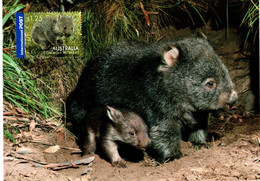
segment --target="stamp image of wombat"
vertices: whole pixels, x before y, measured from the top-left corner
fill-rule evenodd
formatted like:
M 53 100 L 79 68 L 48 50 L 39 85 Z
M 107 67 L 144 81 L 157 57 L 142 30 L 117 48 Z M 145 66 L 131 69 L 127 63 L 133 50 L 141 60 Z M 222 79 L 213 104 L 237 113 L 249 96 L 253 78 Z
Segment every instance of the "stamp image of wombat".
M 200 34 L 199 35 L 167 41 L 164 41 L 153 44 L 140 42 L 126 41 L 119 43 L 105 50 L 96 57 L 88 61 L 84 70 L 75 89 L 67 99 L 67 111 L 68 119 L 81 121 L 88 112 L 91 112 L 92 108 L 101 105 L 113 105 L 129 109 L 139 114 L 147 124 L 149 135 L 152 141 L 150 149 L 150 153 L 157 161 L 162 163 L 170 159 L 181 157 L 180 140 L 191 141 L 194 145 L 206 143 L 207 134 L 208 116 L 209 112 L 216 110 L 223 109 L 232 105 L 237 99 L 237 95 L 227 69 L 208 42 L 204 35 Z
M 61 38 L 64 37 L 62 36 L 68 37 L 73 33 L 74 29 L 74 25 L 72 16 L 60 15 L 56 16 L 58 17 L 50 16 L 43 17 L 42 21 L 39 21 L 33 25 L 31 32 L 31 36 L 32 40 L 36 45 L 40 46 L 42 50 L 47 50 L 54 46 L 63 45 L 63 42 Z
M 125 143 L 135 147 L 143 151 L 150 145 L 151 141 L 148 135 L 147 127 L 142 118 L 138 115 L 130 110 L 124 109 L 115 108 L 109 106 L 108 105 L 106 109 L 102 107 L 87 115 L 88 119 L 83 123 L 81 128 L 84 133 L 82 149 L 83 154 L 91 154 L 95 153 L 97 145 L 99 145 L 104 153 L 112 164 L 112 166 L 126 167 L 126 163 L 120 156 L 118 150 L 118 146 L 117 142 Z M 104 117 L 104 112 L 108 113 Z

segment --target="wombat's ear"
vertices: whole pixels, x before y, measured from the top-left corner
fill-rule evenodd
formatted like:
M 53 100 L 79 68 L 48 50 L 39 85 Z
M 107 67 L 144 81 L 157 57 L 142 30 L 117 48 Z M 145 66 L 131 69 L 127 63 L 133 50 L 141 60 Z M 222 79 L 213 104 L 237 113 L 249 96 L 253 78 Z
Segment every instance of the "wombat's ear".
M 107 108 L 107 114 L 108 116 L 113 122 L 118 123 L 119 118 L 122 117 L 123 117 L 123 116 L 122 112 L 112 107 L 108 106 L 106 106 Z
M 159 67 L 158 71 L 165 71 L 169 68 L 175 66 L 177 62 L 179 57 L 179 49 L 177 47 L 173 46 L 172 47 L 168 47 L 163 53 L 163 59 L 166 65 L 163 65 Z
M 207 40 L 207 38 L 205 34 L 201 32 L 197 32 L 199 33 L 196 33 L 196 37 L 202 38 L 206 40 Z
M 57 17 L 57 20 L 60 20 L 62 17 L 63 16 L 59 14 Z
M 175 47 L 171 47 L 171 49 L 165 52 L 164 55 L 164 59 L 167 65 L 171 67 L 175 65 L 177 62 L 179 55 L 179 50 Z

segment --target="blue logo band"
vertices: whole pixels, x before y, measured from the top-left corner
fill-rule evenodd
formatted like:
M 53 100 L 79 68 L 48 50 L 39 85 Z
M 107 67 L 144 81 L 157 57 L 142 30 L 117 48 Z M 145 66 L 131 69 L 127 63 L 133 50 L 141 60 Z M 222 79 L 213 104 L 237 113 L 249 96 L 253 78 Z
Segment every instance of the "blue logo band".
M 24 31 L 24 13 L 16 13 L 16 50 L 17 58 L 24 58 L 25 56 L 25 48 Z

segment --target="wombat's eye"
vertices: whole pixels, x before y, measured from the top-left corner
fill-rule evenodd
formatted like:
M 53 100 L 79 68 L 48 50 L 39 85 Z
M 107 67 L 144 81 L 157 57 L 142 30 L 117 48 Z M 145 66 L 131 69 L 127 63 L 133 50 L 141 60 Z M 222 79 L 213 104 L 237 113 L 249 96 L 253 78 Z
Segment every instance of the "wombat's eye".
M 65 31 L 67 28 L 66 26 L 63 27 Z
M 208 81 L 206 84 L 206 86 L 210 89 L 212 89 L 216 87 L 216 82 L 211 80 L 212 81 Z
M 135 136 L 136 132 L 135 134 L 135 131 L 131 131 L 129 132 L 130 136 Z
M 204 85 L 207 90 L 211 90 L 215 88 L 216 88 L 217 84 L 215 80 L 216 79 L 210 78 L 209 78 L 205 80 L 203 84 L 204 84 Z

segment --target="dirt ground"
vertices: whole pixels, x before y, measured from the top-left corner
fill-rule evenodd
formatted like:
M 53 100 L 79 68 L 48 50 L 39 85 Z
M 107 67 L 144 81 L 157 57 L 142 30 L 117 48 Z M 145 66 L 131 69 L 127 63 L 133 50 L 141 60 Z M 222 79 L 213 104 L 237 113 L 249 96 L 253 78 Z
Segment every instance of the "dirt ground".
M 81 157 L 77 149 L 77 145 L 74 138 L 63 128 L 54 123 L 49 120 L 41 120 L 30 118 L 24 118 L 23 114 L 18 110 L 10 116 L 8 106 L 4 106 L 4 128 L 8 130 L 17 130 L 12 133 L 19 142 L 15 144 L 5 137 L 4 142 L 4 178 L 6 181 L 27 180 L 31 180 L 35 181 L 40 180 L 69 180 L 78 181 L 76 180 L 115 181 L 119 180 L 126 181 L 148 181 L 157 180 L 161 181 L 182 180 L 188 181 L 193 180 L 260 180 L 260 116 L 249 114 L 239 108 L 223 113 L 214 116 L 209 125 L 209 137 L 208 148 L 203 148 L 196 150 L 192 147 L 190 143 L 184 142 L 182 144 L 183 157 L 179 159 L 160 165 L 156 165 L 155 161 L 150 158 L 146 155 L 144 159 L 138 162 L 133 162 L 127 161 L 127 168 L 122 168 L 112 167 L 108 162 L 96 155 L 90 155 Z M 205 31 L 208 38 L 212 42 L 215 49 L 229 69 L 231 76 L 237 87 L 241 102 L 249 103 L 252 99 L 250 96 L 242 94 L 250 82 L 247 76 L 242 79 L 235 79 L 244 75 L 248 75 L 248 61 L 234 61 L 239 59 L 237 33 L 233 31 L 230 36 L 231 41 L 225 41 L 224 32 Z M 94 156 L 94 161 L 84 165 L 70 164 L 69 169 L 52 164 L 60 164 L 66 162 L 70 162 Z M 240 69 L 229 68 L 236 64 Z M 55 145 L 60 145 L 57 147 L 50 147 Z
M 248 116 L 248 118 L 231 119 L 225 118 L 222 121 L 216 118 L 211 126 L 210 134 L 216 138 L 209 143 L 210 148 L 203 148 L 196 150 L 188 143 L 182 142 L 182 151 L 184 155 L 182 158 L 158 166 L 146 155 L 144 160 L 136 163 L 127 161 L 127 168 L 120 168 L 112 167 L 108 162 L 96 155 L 94 161 L 89 165 L 81 165 L 55 171 L 46 168 L 38 167 L 32 167 L 36 164 L 35 162 L 44 164 L 61 163 L 83 159 L 90 156 L 81 157 L 80 154 L 72 154 L 73 150 L 60 149 L 54 153 L 46 153 L 42 152 L 51 146 L 44 144 L 60 145 L 61 147 L 78 148 L 73 137 L 67 134 L 66 142 L 64 136 L 64 132 L 47 132 L 35 127 L 33 132 L 25 132 L 18 146 L 13 144 L 6 140 L 4 142 L 4 178 L 9 181 L 20 180 L 98 180 L 112 181 L 120 180 L 143 181 L 160 180 L 162 181 L 179 180 L 255 180 L 260 179 L 260 131 L 260 116 Z M 82 176 L 83 171 L 89 172 Z

